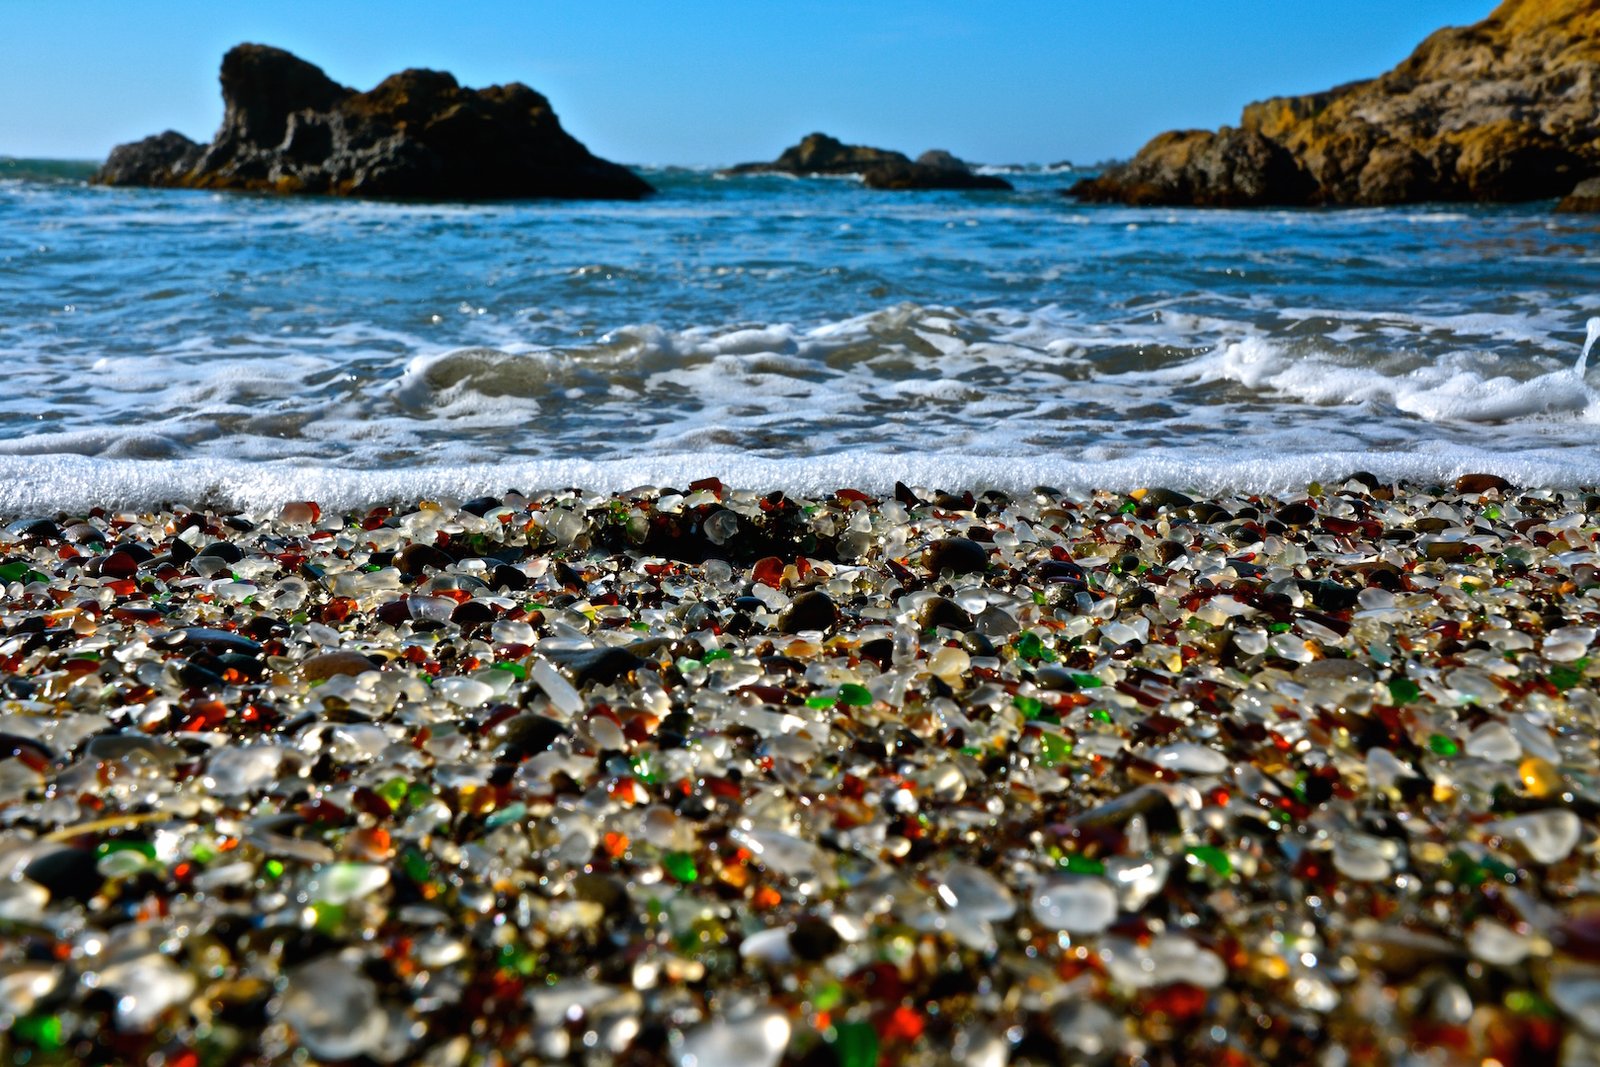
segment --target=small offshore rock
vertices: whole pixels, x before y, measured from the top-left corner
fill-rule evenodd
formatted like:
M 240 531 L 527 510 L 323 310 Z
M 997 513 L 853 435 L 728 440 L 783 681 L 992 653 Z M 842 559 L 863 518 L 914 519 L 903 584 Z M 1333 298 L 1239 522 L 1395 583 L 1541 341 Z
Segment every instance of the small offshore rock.
M 1600 178 L 1588 178 L 1578 183 L 1558 204 L 1556 210 L 1565 213 L 1600 213 Z

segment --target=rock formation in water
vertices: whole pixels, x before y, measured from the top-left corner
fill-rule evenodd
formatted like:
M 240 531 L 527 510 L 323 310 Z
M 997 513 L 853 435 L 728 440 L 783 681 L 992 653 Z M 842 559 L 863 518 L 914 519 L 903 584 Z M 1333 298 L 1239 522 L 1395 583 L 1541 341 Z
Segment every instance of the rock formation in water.
M 1012 189 L 1011 184 L 1001 178 L 975 174 L 967 164 L 944 150 L 931 150 L 914 161 L 900 152 L 864 146 L 847 145 L 824 133 L 812 133 L 785 151 L 773 162 L 741 164 L 721 172 L 730 175 L 768 173 L 783 173 L 798 176 L 835 175 L 861 175 L 864 184 L 879 189 Z
M 1144 147 L 1134 159 L 1075 185 L 1070 194 L 1089 201 L 1216 206 L 1395 203 L 1434 200 L 1521 201 L 1568 194 L 1578 181 L 1600 173 L 1600 0 L 1504 0 L 1488 18 L 1472 26 L 1442 29 L 1431 35 L 1402 64 L 1377 78 L 1303 96 L 1273 98 L 1246 106 L 1238 129 L 1164 132 Z
M 1557 210 L 1561 212 L 1576 213 L 1600 213 L 1600 178 L 1589 178 L 1580 183 L 1558 203 Z
M 1010 182 L 996 176 L 975 173 L 968 164 L 944 150 L 929 150 L 912 162 L 893 162 L 881 163 L 866 170 L 862 176 L 863 183 L 871 188 L 900 190 L 919 189 L 947 189 L 1008 190 L 1013 188 Z
M 564 130 L 545 97 L 520 83 L 466 90 L 448 73 L 411 69 L 391 76 L 369 92 L 356 92 L 329 79 L 321 69 L 280 49 L 245 43 L 228 51 L 220 72 L 225 111 L 222 127 L 210 145 L 201 145 L 171 131 L 116 148 L 93 180 L 101 184 L 240 190 L 367 197 L 476 200 L 550 197 L 636 200 L 654 190 L 626 167 L 597 158 Z

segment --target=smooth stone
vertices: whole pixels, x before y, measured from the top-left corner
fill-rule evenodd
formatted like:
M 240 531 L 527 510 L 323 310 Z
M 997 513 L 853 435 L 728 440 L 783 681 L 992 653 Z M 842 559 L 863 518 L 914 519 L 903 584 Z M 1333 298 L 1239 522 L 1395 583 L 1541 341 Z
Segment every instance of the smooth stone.
M 215 652 L 232 652 L 254 656 L 259 655 L 263 649 L 261 644 L 249 638 L 230 631 L 204 627 L 190 627 L 169 636 L 166 640 L 171 643 L 175 639 L 178 644 L 199 646 Z
M 542 689 L 555 709 L 569 718 L 579 713 L 587 705 L 580 694 L 555 666 L 543 658 L 534 658 L 529 669 L 529 678 Z
M 308 895 L 314 900 L 336 905 L 341 905 L 366 897 L 387 885 L 391 878 L 388 868 L 374 864 L 348 863 L 336 863 L 327 866 L 314 877 L 307 888 Z
M 1119 906 L 1116 892 L 1106 881 L 1090 878 L 1048 882 L 1036 890 L 1032 902 L 1032 910 L 1036 919 L 1047 928 L 1082 934 L 1101 933 L 1115 922 Z
M 821 857 L 816 845 L 785 832 L 769 829 L 732 830 L 729 836 L 749 850 L 762 865 L 776 873 L 792 877 L 799 877 L 819 871 L 822 867 Z
M 213 793 L 225 796 L 239 796 L 265 788 L 277 780 L 287 750 L 279 746 L 269 744 L 222 748 L 214 751 L 208 760 L 204 782 Z
M 791 962 L 795 956 L 790 946 L 789 929 L 780 926 L 759 931 L 746 937 L 740 944 L 739 951 L 741 958 L 757 960 L 778 964 Z
M 216 541 L 197 551 L 197 558 L 215 558 L 229 564 L 241 562 L 245 556 L 243 549 L 235 543 L 228 541 Z
M 1511 762 L 1519 760 L 1522 754 L 1522 746 L 1513 733 L 1503 722 L 1491 721 L 1480 726 L 1469 735 L 1463 748 L 1466 754 L 1473 757 L 1498 762 Z
M 1460 476 L 1453 485 L 1458 494 L 1475 496 L 1484 494 L 1491 491 L 1508 492 L 1514 487 L 1505 479 L 1492 474 L 1482 473 L 1471 473 Z
M 829 631 L 837 625 L 839 614 L 834 601 L 825 593 L 819 590 L 813 590 L 802 594 L 794 599 L 790 606 L 778 618 L 778 631 L 784 634 L 794 634 L 806 631 Z
M 1207 989 L 1219 987 L 1227 977 L 1227 969 L 1220 957 L 1179 934 L 1163 934 L 1155 937 L 1146 945 L 1120 939 L 1103 947 L 1101 956 L 1113 980 L 1130 989 L 1148 989 L 1181 982 Z
M 373 1051 L 383 1041 L 387 1027 L 387 1016 L 381 1009 L 375 984 L 338 957 L 329 956 L 299 966 L 290 971 L 278 1012 L 313 1055 L 329 1059 L 349 1059 Z
M 129 961 L 111 964 L 100 971 L 100 985 L 116 995 L 115 1019 L 118 1030 L 143 1032 L 150 1030 L 166 1011 L 184 1002 L 194 994 L 197 984 L 195 977 L 166 956 L 153 952 Z
M 952 537 L 933 542 L 924 552 L 923 563 L 930 573 L 937 575 L 948 572 L 958 575 L 985 571 L 988 563 L 988 550 L 981 544 L 966 537 Z
M 1516 966 L 1530 955 L 1533 947 L 1529 938 L 1491 919 L 1481 917 L 1466 934 L 1466 945 L 1474 957 L 1499 966 Z
M 1600 970 L 1588 967 L 1565 967 L 1553 974 L 1547 988 L 1549 999 L 1565 1014 L 1591 1035 L 1600 1037 Z
M 38 921 L 50 899 L 51 893 L 45 886 L 33 880 L 0 881 L 0 921 L 30 923 Z
M 396 554 L 393 564 L 404 577 L 418 577 L 428 570 L 443 570 L 455 563 L 454 559 L 435 546 L 420 542 L 414 542 L 407 545 Z
M 496 726 L 491 734 L 491 739 L 501 742 L 495 757 L 502 762 L 518 762 L 549 749 L 555 740 L 567 732 L 567 727 L 559 721 L 548 716 L 532 713 L 522 713 L 507 719 Z
M 1519 843 L 1534 861 L 1543 864 L 1559 863 L 1570 855 L 1581 839 L 1583 829 L 1581 820 L 1572 811 L 1552 809 L 1506 819 L 1489 824 L 1487 828 L 1493 834 Z
M 1164 888 L 1171 871 L 1171 862 L 1167 857 L 1157 855 L 1146 858 L 1137 856 L 1113 856 L 1106 861 L 1106 876 L 1118 891 L 1120 908 L 1126 912 L 1138 912 L 1157 894 Z
M 716 1019 L 689 1030 L 675 1054 L 678 1067 L 776 1067 L 788 1046 L 792 1026 L 785 1013 L 776 1009 L 767 1009 L 735 1021 Z
M 303 679 L 309 682 L 322 681 L 338 675 L 357 676 L 379 668 L 368 657 L 352 650 L 339 649 L 313 655 L 302 662 L 299 669 Z
M 1222 774 L 1232 765 L 1225 754 L 1208 746 L 1189 742 L 1180 742 L 1151 750 L 1145 754 L 1151 761 L 1164 768 L 1199 774 Z
M 611 685 L 647 664 L 646 660 L 625 647 L 606 646 L 598 648 L 562 653 L 552 653 L 552 658 L 561 664 L 572 676 L 576 686 L 580 688 L 592 684 Z
M 431 688 L 436 695 L 457 706 L 467 708 L 480 706 L 495 698 L 496 690 L 487 683 L 474 678 L 456 676 L 438 679 Z
M 984 920 L 1004 921 L 1012 917 L 1018 909 L 1015 900 L 1009 889 L 985 869 L 972 864 L 954 863 L 944 869 L 936 878 L 940 898 L 951 909 L 967 913 Z
M 27 864 L 23 871 L 25 877 L 48 891 L 51 901 L 73 900 L 86 904 L 97 895 L 104 883 L 95 855 L 91 850 L 62 846 L 39 856 Z
M 17 519 L 5 527 L 6 540 L 24 540 L 28 539 L 43 540 L 55 539 L 61 536 L 62 530 L 54 521 L 45 518 Z
M 953 602 L 942 596 L 935 596 L 926 601 L 918 618 L 919 626 L 923 629 L 939 627 L 959 631 L 967 631 L 973 625 L 973 616 Z
M 837 952 L 843 944 L 843 939 L 835 928 L 826 921 L 814 916 L 806 916 L 797 920 L 789 932 L 788 941 L 795 956 L 802 960 L 813 962 L 821 961 Z

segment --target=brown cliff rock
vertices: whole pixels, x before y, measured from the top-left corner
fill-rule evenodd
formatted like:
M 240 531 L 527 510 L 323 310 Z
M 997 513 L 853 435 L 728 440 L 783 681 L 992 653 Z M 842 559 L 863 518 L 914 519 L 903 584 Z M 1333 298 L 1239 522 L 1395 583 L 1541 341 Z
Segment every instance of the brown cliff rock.
M 1561 212 L 1576 213 L 1600 213 L 1600 178 L 1591 178 L 1579 183 L 1573 190 L 1558 203 L 1557 210 Z
M 625 167 L 597 158 L 564 131 L 545 97 L 519 83 L 476 90 L 464 89 L 447 73 L 413 69 L 391 76 L 370 92 L 359 93 L 333 82 L 318 68 L 280 49 L 246 43 L 228 51 L 220 76 L 225 105 L 223 124 L 210 146 L 200 146 L 172 131 L 115 149 L 94 179 L 101 184 L 201 188 L 414 199 L 466 199 L 567 198 L 636 199 L 654 190 Z
M 1154 204 L 1247 205 L 1319 203 L 1374 204 L 1432 200 L 1518 201 L 1563 195 L 1583 178 L 1600 173 L 1600 0 L 1504 0 L 1488 18 L 1471 26 L 1442 29 L 1431 35 L 1402 64 L 1377 78 L 1307 95 L 1271 99 L 1246 106 L 1238 130 L 1161 134 L 1131 161 L 1078 184 L 1069 193 L 1088 200 Z

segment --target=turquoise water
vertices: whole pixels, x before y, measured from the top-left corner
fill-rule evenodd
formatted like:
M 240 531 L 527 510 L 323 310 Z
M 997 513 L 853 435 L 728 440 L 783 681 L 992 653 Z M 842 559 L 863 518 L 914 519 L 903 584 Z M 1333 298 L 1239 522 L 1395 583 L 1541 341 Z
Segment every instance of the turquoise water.
M 1013 172 L 1016 193 L 878 193 L 841 179 L 736 178 L 673 169 L 644 171 L 661 193 L 641 203 L 392 204 L 87 187 L 81 164 L 0 165 L 0 349 L 13 386 L 0 399 L 0 469 L 10 510 L 69 497 L 106 502 L 203 492 L 243 502 L 318 492 L 333 500 L 542 482 L 616 487 L 712 474 L 806 487 L 894 481 L 1118 484 L 1149 480 L 1269 488 L 1356 468 L 1429 479 L 1484 466 L 1543 482 L 1599 482 L 1600 393 L 1573 371 L 1587 318 L 1600 312 L 1596 222 L 1550 214 L 1550 205 L 1243 212 L 1086 207 L 1059 196 L 1072 173 Z

